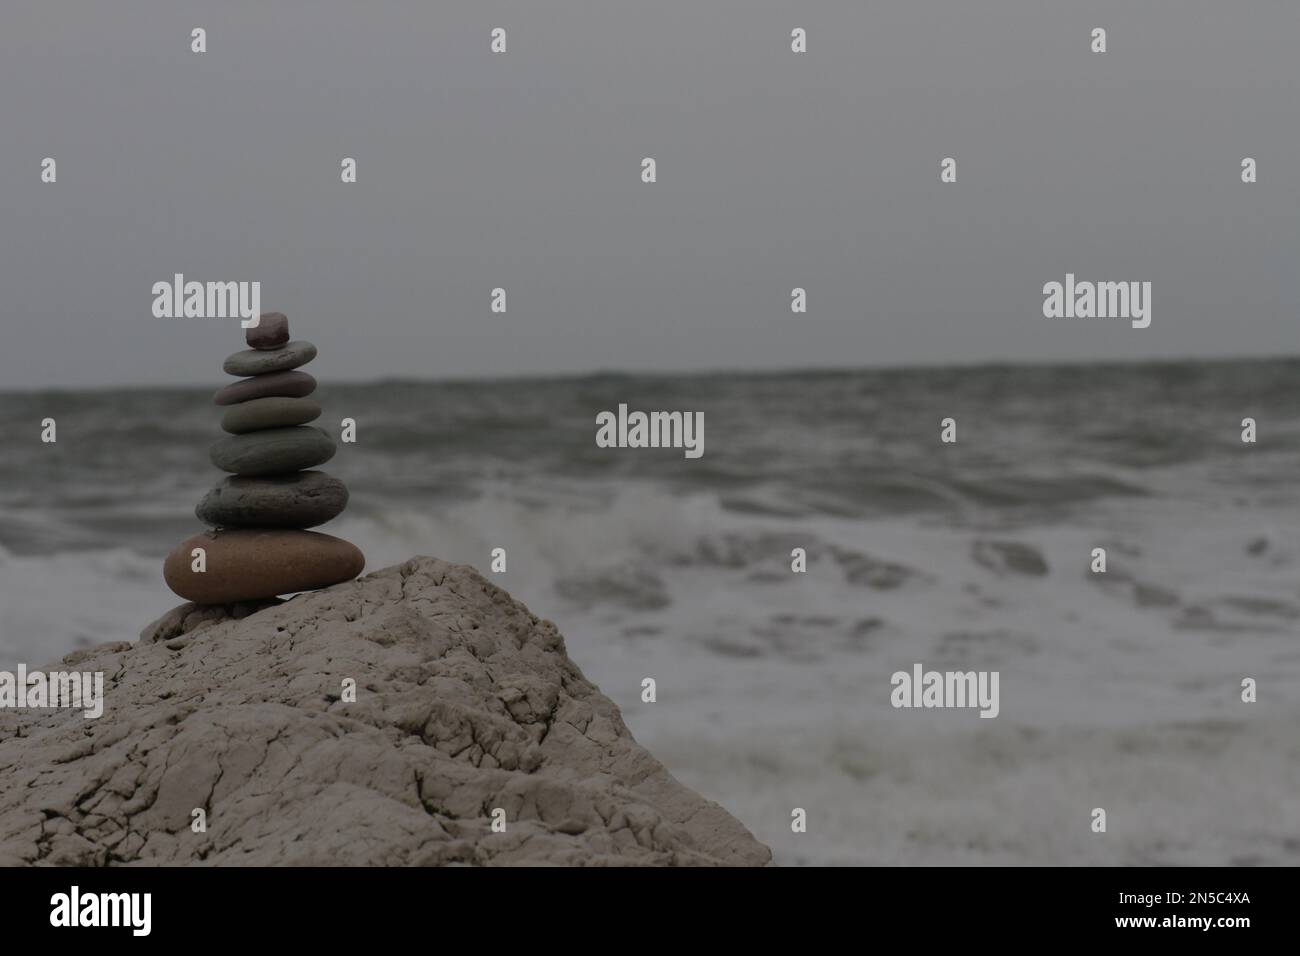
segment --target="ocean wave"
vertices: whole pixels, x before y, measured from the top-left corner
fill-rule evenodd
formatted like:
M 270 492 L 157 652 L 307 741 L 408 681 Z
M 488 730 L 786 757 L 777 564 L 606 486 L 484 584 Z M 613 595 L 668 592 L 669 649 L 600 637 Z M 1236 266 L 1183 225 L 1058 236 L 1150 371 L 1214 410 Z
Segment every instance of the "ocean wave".
M 160 561 L 123 548 L 66 551 L 47 555 L 18 555 L 0 547 L 0 577 L 4 582 L 4 600 L 0 604 L 0 666 L 10 667 L 21 661 L 33 667 L 52 663 L 71 651 L 113 641 L 135 641 L 144 626 L 179 602 L 161 586 Z

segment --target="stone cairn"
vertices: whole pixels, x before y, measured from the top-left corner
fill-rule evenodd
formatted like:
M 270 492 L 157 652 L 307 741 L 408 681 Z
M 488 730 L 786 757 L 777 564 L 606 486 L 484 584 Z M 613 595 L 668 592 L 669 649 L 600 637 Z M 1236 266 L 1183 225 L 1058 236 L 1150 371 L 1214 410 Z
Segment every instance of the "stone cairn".
M 349 541 L 306 530 L 339 516 L 348 502 L 348 490 L 341 480 L 311 469 L 330 460 L 337 450 L 334 441 L 320 428 L 306 426 L 322 414 L 321 405 L 308 397 L 317 387 L 313 376 L 297 369 L 315 359 L 317 347 L 305 341 L 289 341 L 287 317 L 281 313 L 265 313 L 246 334 L 250 349 L 233 354 L 224 362 L 224 372 L 246 378 L 219 389 L 213 398 L 216 405 L 227 407 L 220 426 L 231 435 L 212 444 L 211 463 L 232 475 L 210 490 L 196 508 L 196 516 L 212 529 L 183 541 L 166 559 L 163 573 L 168 586 L 178 595 L 197 604 L 230 604 L 271 599 L 279 595 L 328 587 L 357 577 L 365 567 L 364 555 Z

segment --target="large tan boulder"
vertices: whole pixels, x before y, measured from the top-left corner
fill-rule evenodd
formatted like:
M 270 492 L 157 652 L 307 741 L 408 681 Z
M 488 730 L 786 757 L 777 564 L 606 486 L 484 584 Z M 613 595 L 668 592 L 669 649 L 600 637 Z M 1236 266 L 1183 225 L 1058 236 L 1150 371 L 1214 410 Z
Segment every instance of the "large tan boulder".
M 419 557 L 356 580 L 265 607 L 178 608 L 146 631 L 137 644 L 117 643 L 68 656 L 59 668 L 104 672 L 105 710 L 98 720 L 71 709 L 0 711 L 0 864 L 283 864 L 316 865 L 545 864 L 762 865 L 771 853 L 725 810 L 684 787 L 631 736 L 617 709 L 567 656 L 562 635 L 471 568 Z M 345 678 L 356 682 L 356 702 L 342 699 Z M 493 832 L 495 809 L 505 810 L 506 832 Z M 193 831 L 196 808 L 204 811 L 207 832 Z

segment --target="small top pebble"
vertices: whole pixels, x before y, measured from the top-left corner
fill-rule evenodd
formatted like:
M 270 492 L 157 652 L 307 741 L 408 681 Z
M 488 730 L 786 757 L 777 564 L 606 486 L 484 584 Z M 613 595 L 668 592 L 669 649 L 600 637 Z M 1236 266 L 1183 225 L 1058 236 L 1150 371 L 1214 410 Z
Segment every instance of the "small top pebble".
M 289 333 L 286 314 L 278 312 L 261 313 L 258 326 L 246 329 L 246 342 L 253 349 L 269 350 L 278 348 L 289 342 Z

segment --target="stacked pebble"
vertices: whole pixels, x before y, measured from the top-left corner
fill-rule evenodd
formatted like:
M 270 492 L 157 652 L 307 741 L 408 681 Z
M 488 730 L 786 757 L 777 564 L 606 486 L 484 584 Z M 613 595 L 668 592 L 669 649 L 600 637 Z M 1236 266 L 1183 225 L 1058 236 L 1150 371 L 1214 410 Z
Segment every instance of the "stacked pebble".
M 313 468 L 332 459 L 337 447 L 324 431 L 306 424 L 321 416 L 321 406 L 308 397 L 317 387 L 312 375 L 297 370 L 317 356 L 314 344 L 290 341 L 286 316 L 267 312 L 247 334 L 249 349 L 230 356 L 222 368 L 231 375 L 248 376 L 219 390 L 213 399 L 218 406 L 228 406 L 220 426 L 231 435 L 211 447 L 212 464 L 233 474 L 208 492 L 196 508 L 197 517 L 215 529 L 186 539 L 168 556 L 163 570 L 167 584 L 177 594 L 198 604 L 223 604 L 271 598 L 281 594 L 322 588 L 356 578 L 364 567 L 364 557 L 354 545 L 338 538 L 304 530 L 330 520 L 344 511 L 349 495 L 343 482 Z M 193 553 L 196 548 L 204 549 L 204 568 L 198 571 Z

